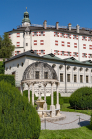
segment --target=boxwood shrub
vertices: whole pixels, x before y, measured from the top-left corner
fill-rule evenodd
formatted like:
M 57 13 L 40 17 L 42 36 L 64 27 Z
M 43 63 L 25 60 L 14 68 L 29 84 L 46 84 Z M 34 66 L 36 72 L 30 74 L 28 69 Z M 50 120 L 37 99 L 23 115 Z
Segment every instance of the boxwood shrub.
M 4 65 L 2 61 L 0 61 L 0 74 L 4 74 Z
M 11 85 L 15 86 L 15 80 L 13 75 L 8 75 L 0 74 L 0 81 L 4 80 L 6 82 L 11 83 Z
M 38 139 L 40 134 L 41 125 L 40 124 L 40 119 L 36 110 L 29 102 L 28 104 L 28 99 L 24 96 L 21 95 L 19 90 L 13 86 L 9 83 L 2 81 L 0 83 L 0 139 Z
M 74 107 L 76 104 L 76 108 L 81 109 L 92 109 L 92 88 L 88 87 L 83 87 L 78 89 L 71 95 L 69 100 L 71 107 Z

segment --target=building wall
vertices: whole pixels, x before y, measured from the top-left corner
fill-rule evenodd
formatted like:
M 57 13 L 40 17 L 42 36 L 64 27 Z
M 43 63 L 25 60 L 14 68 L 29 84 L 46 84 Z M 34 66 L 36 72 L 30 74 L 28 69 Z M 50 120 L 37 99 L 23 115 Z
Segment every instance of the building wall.
M 37 50 L 37 53 L 40 55 L 42 55 L 50 53 L 52 52 L 53 53 L 60 58 L 65 59 L 63 58 L 67 58 L 71 56 L 75 57 L 77 60 L 82 61 L 88 60 L 92 60 L 92 55 L 91 56 L 88 54 L 92 54 L 92 39 L 90 36 L 86 35 L 78 35 L 71 33 L 56 31 L 55 32 L 50 30 L 38 30 L 36 31 L 32 31 L 30 35 L 29 31 L 28 34 L 23 35 L 23 32 L 12 32 L 10 36 L 11 39 L 14 45 L 16 46 L 14 55 L 16 55 L 17 51 L 20 53 L 24 52 L 24 48 L 26 52 L 27 51 L 31 49 L 31 45 L 33 50 Z M 41 54 L 41 51 L 39 50 L 44 50 L 43 53 L 44 54 Z M 41 35 L 41 32 L 43 32 L 43 35 Z M 28 43 L 28 46 L 26 46 L 26 43 Z M 36 32 L 36 35 L 33 33 Z M 18 47 L 18 43 L 19 41 L 19 45 Z M 64 55 L 63 53 L 62 51 L 64 51 Z M 67 53 L 70 52 L 70 54 Z M 19 33 L 21 34 L 16 34 Z M 58 52 L 55 51 L 57 50 Z
M 44 62 L 46 62 L 50 65 L 56 64 L 55 68 L 54 68 L 57 74 L 59 82 L 60 82 L 59 89 L 59 93 L 60 91 L 61 95 L 66 96 L 66 94 L 67 93 L 68 93 L 67 97 L 68 96 L 77 89 L 81 87 L 86 86 L 92 87 L 92 72 L 91 67 L 85 66 L 84 67 L 82 66 L 81 65 L 79 66 L 75 64 L 67 64 L 66 67 L 66 93 L 65 92 L 65 67 L 64 63 L 60 62 L 57 62 L 53 61 L 53 62 L 49 60 L 48 62 L 44 60 Z M 27 57 L 20 57 L 20 58 L 7 62 L 6 61 L 5 67 L 5 74 L 13 74 L 11 73 L 15 71 L 15 75 L 16 85 L 17 86 L 19 87 L 22 79 L 23 78 L 23 74 L 25 70 L 28 66 L 34 62 L 38 61 L 39 59 Z M 49 83 L 46 88 L 47 89 L 46 92 L 47 90 L 47 95 L 50 95 L 51 93 L 51 86 Z M 34 89 L 35 91 L 36 96 L 38 96 L 38 85 L 36 84 Z M 67 74 L 70 74 L 70 82 L 67 82 Z M 60 81 L 60 73 L 64 74 L 63 75 L 63 81 Z M 80 75 L 83 75 L 83 81 L 81 84 L 80 79 Z M 75 83 L 74 81 L 74 75 L 77 75 L 77 79 Z M 28 87 L 25 83 L 24 90 L 27 90 L 28 88 Z M 86 83 L 86 74 L 88 77 L 88 83 Z M 56 85 L 54 85 L 53 91 L 56 91 Z M 42 96 L 44 93 L 44 89 L 42 86 L 42 94 L 43 92 Z M 62 63 L 63 67 L 60 69 L 59 67 Z M 76 65 L 77 69 L 75 71 L 74 68 Z M 80 67 L 83 67 L 83 68 L 80 72 Z M 68 68 L 67 70 L 67 66 L 70 66 L 69 70 Z M 19 64 L 19 67 L 16 66 Z M 86 68 L 88 68 L 87 72 L 86 69 Z M 23 62 L 23 66 L 21 65 Z M 6 70 L 6 68 L 7 68 L 9 69 Z M 30 87 L 32 90 L 31 86 Z M 11 70 L 10 68 L 11 66 Z

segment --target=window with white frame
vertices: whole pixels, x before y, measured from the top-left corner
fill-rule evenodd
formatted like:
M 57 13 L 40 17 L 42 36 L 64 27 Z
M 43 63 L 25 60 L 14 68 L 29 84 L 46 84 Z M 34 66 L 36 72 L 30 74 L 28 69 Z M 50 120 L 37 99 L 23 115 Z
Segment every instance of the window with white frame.
M 26 43 L 26 46 L 28 46 L 28 43 Z
M 77 82 L 77 75 L 74 75 L 74 82 Z
M 83 83 L 83 75 L 80 75 L 80 83 Z
M 39 71 L 35 71 L 35 79 L 39 79 Z
M 37 32 L 34 32 L 34 36 L 37 36 Z
M 86 83 L 88 83 L 88 75 L 86 75 Z
M 70 74 L 67 74 L 67 82 L 70 82 Z
M 64 51 L 62 51 L 62 55 L 64 55 Z
M 63 82 L 63 73 L 60 73 L 60 82 Z
M 44 79 L 48 79 L 48 72 L 44 72 Z

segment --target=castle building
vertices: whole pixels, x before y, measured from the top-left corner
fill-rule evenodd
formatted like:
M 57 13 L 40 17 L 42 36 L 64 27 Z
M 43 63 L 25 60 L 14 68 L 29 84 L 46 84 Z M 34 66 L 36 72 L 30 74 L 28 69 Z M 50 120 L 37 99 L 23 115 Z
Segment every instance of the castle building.
M 71 23 L 68 24 L 68 27 L 60 26 L 59 27 L 59 22 L 56 22 L 56 25 L 54 26 L 47 25 L 47 21 L 45 20 L 42 25 L 31 24 L 29 17 L 29 13 L 27 12 L 28 11 L 24 12 L 24 17 L 22 20 L 22 25 L 17 27 L 17 29 L 14 29 L 8 32 L 9 34 L 9 38 L 13 41 L 11 42 L 15 45 L 15 49 L 13 53 L 13 56 L 17 55 L 26 51 L 31 50 L 31 48 L 38 54 L 42 56 L 48 54 L 52 52 L 54 54 L 58 57 L 62 59 L 71 57 L 75 57 L 77 60 L 82 61 L 91 60 L 92 58 L 92 30 L 87 28 L 82 28 L 77 25 L 76 27 L 72 27 Z
M 78 25 L 74 28 L 69 22 L 68 27 L 60 27 L 58 22 L 56 22 L 56 26 L 51 26 L 47 25 L 47 21 L 45 20 L 42 25 L 35 25 L 31 24 L 29 17 L 28 11 L 24 12 L 24 17 L 22 21 L 22 25 L 13 30 L 8 32 L 9 34 L 9 38 L 13 41 L 11 42 L 15 45 L 15 49 L 13 53 L 13 57 L 12 57 L 6 61 L 5 62 L 5 74 L 11 74 L 15 76 L 15 79 L 16 87 L 20 87 L 21 86 L 21 82 L 25 73 L 25 71 L 31 63 L 40 62 L 47 63 L 56 71 L 57 77 L 58 80 L 60 84 L 58 89 L 62 96 L 70 96 L 72 92 L 81 87 L 86 86 L 92 87 L 92 60 L 91 62 L 92 56 L 92 33 L 91 29 L 86 28 L 82 28 Z M 33 68 L 33 72 L 35 78 L 36 76 L 39 80 L 43 71 L 46 76 L 47 80 L 49 76 L 49 74 L 47 70 L 46 72 L 44 67 L 44 71 L 39 67 L 35 67 L 35 71 Z M 51 95 L 51 86 L 47 84 L 46 89 L 47 95 Z M 34 86 L 34 88 L 36 96 L 38 96 L 38 90 L 37 86 Z M 28 88 L 27 84 L 24 84 L 24 90 L 28 89 Z M 31 72 L 30 74 L 26 74 L 27 78 L 31 78 Z M 53 91 L 56 91 L 56 86 L 53 86 Z M 29 89 L 32 89 L 31 85 Z M 54 80 L 54 76 L 52 76 L 53 78 Z M 44 88 L 43 90 L 42 90 L 44 93 Z

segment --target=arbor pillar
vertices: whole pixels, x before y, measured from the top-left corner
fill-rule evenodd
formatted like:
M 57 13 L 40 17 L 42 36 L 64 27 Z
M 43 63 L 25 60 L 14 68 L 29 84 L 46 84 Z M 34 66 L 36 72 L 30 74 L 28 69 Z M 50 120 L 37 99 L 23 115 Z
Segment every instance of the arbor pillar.
M 21 82 L 20 86 L 20 90 L 22 97 L 23 95 L 23 84 Z
M 28 84 L 28 99 L 30 103 L 30 84 Z
M 43 109 L 46 110 L 47 110 L 47 106 L 46 99 L 46 85 L 48 84 L 43 84 L 44 86 L 44 98 L 45 104 L 44 102 Z
M 32 83 L 32 103 L 34 106 L 34 83 Z
M 51 104 L 50 108 L 51 112 L 51 117 L 55 117 L 55 106 L 53 104 L 53 84 L 55 83 L 51 83 Z
M 57 96 L 57 100 L 56 109 L 60 109 L 59 99 L 58 86 L 58 82 L 56 85 Z

